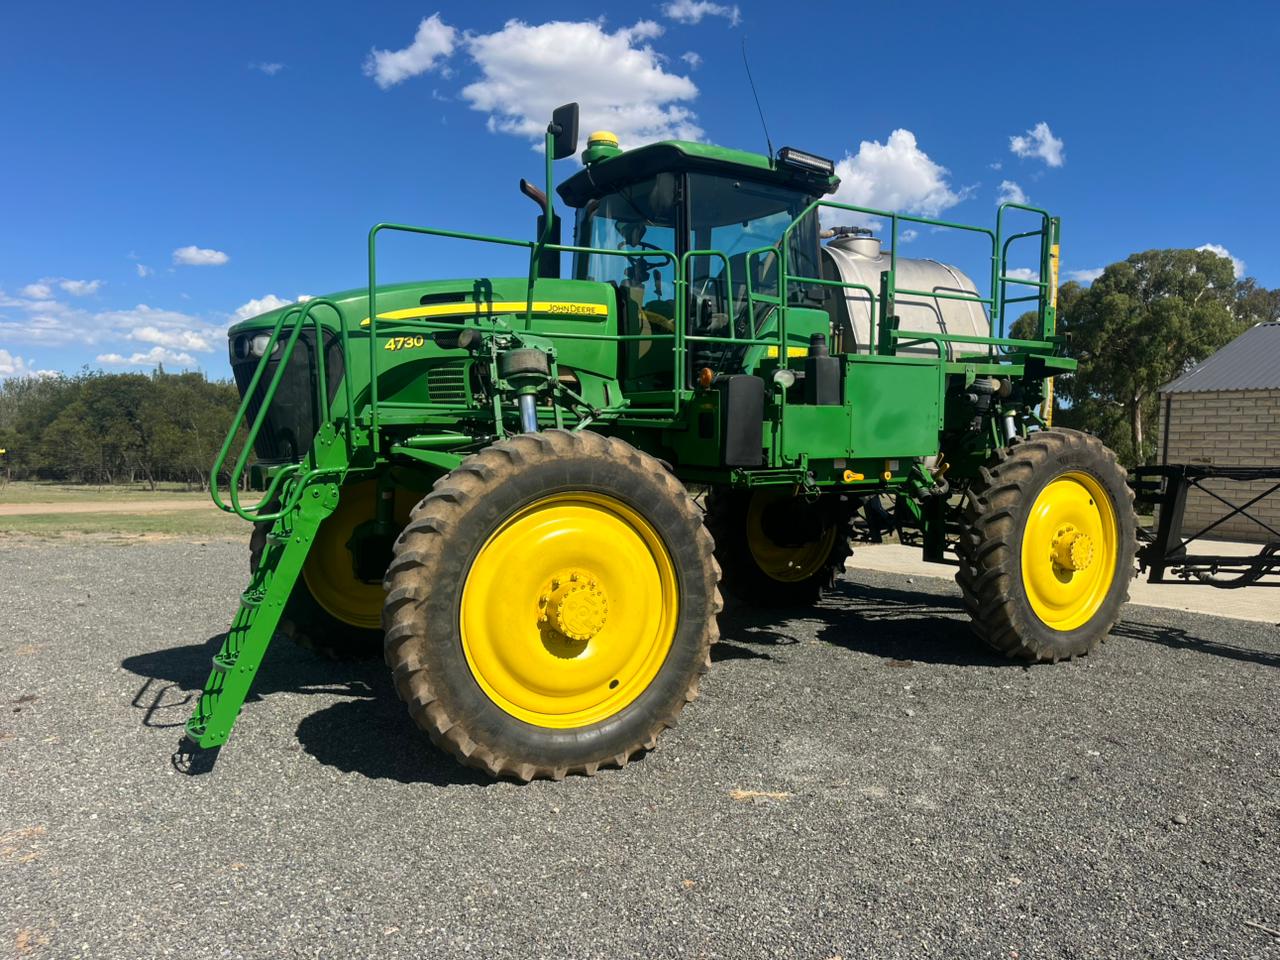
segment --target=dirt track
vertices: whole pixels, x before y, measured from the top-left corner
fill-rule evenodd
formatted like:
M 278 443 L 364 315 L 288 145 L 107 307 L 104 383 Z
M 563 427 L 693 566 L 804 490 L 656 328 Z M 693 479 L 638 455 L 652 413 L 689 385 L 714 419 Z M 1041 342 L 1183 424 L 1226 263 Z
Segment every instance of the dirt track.
M 113 513 L 155 513 L 214 509 L 214 504 L 206 496 L 198 499 L 151 500 L 127 501 L 118 500 L 91 502 L 35 503 L 0 503 L 0 516 Z

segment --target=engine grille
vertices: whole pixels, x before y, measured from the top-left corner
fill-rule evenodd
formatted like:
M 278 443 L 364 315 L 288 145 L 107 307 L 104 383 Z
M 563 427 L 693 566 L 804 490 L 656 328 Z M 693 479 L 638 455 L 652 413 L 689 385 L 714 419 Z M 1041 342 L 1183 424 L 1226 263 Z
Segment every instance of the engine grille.
M 255 452 L 262 463 L 297 462 L 307 453 L 322 420 L 315 406 L 317 388 L 315 334 L 313 330 L 302 330 L 256 440 Z M 325 331 L 326 381 L 330 403 L 336 395 L 338 385 L 344 373 L 344 365 L 340 342 L 329 331 Z M 232 373 L 243 398 L 259 361 L 245 350 L 231 350 Z M 273 358 L 268 364 L 249 404 L 247 423 L 252 423 L 260 410 L 267 386 L 278 368 L 278 360 Z M 242 333 L 241 339 L 253 336 Z
M 466 404 L 470 401 L 469 376 L 469 364 L 453 363 L 431 367 L 427 372 L 426 378 L 429 400 L 433 403 L 447 403 Z

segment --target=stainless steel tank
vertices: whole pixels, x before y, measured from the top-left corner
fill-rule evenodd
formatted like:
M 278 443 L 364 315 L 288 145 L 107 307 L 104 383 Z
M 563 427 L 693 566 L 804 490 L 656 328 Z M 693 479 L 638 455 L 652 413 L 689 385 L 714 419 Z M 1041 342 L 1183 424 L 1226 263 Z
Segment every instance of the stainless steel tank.
M 936 297 L 899 294 L 896 298 L 896 312 L 900 319 L 899 330 L 987 337 L 992 329 L 984 304 Z M 864 236 L 838 236 L 823 246 L 823 275 L 825 279 L 862 284 L 874 291 L 878 301 L 882 274 L 890 268 L 890 256 L 882 250 L 879 238 Z M 843 353 L 869 353 L 873 349 L 875 334 L 870 296 L 863 290 L 828 288 L 834 299 L 833 320 Z M 975 296 L 979 296 L 973 280 L 956 268 L 931 259 L 912 259 L 898 255 L 895 266 L 896 288 Z M 930 342 L 898 348 L 901 354 L 937 355 L 937 347 Z M 946 344 L 948 359 L 965 350 L 964 344 Z

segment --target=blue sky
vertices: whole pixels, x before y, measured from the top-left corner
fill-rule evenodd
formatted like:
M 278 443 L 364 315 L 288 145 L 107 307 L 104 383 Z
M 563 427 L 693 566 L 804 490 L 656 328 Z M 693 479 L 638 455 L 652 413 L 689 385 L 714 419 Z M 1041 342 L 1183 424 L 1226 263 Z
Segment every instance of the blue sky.
M 1280 4 L 1002 4 L 934 4 L 727 4 L 660 1 L 611 6 L 602 20 L 598 4 L 431 3 L 5 4 L 0 20 L 7 55 L 0 62 L 0 126 L 6 133 L 0 192 L 0 376 L 43 370 L 189 368 L 227 376 L 223 330 L 233 319 L 288 300 L 363 285 L 365 231 L 383 219 L 527 237 L 534 208 L 515 191 L 518 177 L 542 177 L 531 136 L 555 101 L 582 100 L 585 130 L 610 126 L 632 145 L 677 134 L 760 151 L 764 141 L 740 62 L 743 36 L 775 146 L 792 145 L 841 160 L 846 199 L 990 225 L 999 195 L 1016 191 L 1063 217 L 1063 274 L 1088 272 L 1149 247 L 1219 245 L 1265 286 L 1280 287 L 1273 219 L 1280 210 L 1276 158 L 1280 153 Z M 521 272 L 521 265 L 483 248 L 438 242 L 402 244 L 387 252 L 388 277 L 399 279 Z M 924 231 L 905 253 L 954 257 L 944 241 Z M 558 163 L 558 178 L 577 168 L 570 159 Z

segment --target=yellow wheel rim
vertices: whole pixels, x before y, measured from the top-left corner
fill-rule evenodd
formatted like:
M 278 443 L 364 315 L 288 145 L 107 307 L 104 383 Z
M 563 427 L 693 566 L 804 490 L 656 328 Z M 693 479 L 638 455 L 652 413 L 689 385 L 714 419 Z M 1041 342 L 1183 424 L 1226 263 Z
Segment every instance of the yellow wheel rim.
M 482 546 L 465 578 L 460 609 L 461 643 L 472 674 L 486 695 L 506 713 L 539 727 L 576 728 L 599 722 L 622 711 L 653 683 L 671 648 L 677 623 L 678 586 L 674 565 L 658 533 L 639 513 L 614 498 L 595 493 L 575 492 L 541 498 L 507 520 Z
M 381 611 L 385 596 L 381 583 L 366 583 L 356 578 L 353 568 L 353 558 L 348 544 L 356 527 L 375 518 L 377 483 L 371 480 L 342 488 L 338 507 L 321 525 L 303 568 L 303 578 L 312 596 L 323 609 L 341 622 L 358 628 L 379 629 L 381 625 Z M 399 528 L 407 522 L 411 493 L 397 489 L 396 521 Z
M 750 551 L 759 569 L 772 579 L 782 582 L 799 582 L 811 577 L 823 567 L 835 543 L 838 531 L 835 525 L 826 530 L 818 540 L 796 546 L 786 546 L 775 543 L 764 531 L 763 518 L 766 509 L 775 502 L 791 498 L 789 491 L 757 491 L 752 495 L 747 512 L 747 540 Z
M 1032 506 L 1024 529 L 1021 553 L 1021 570 L 1026 593 L 1034 613 L 1050 628 L 1064 632 L 1074 630 L 1088 623 L 1104 603 L 1116 575 L 1117 544 L 1119 536 L 1115 509 L 1106 491 L 1091 475 L 1072 471 L 1054 479 L 1040 491 Z

